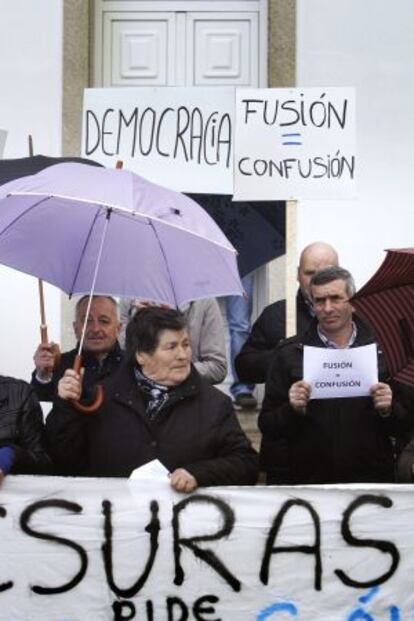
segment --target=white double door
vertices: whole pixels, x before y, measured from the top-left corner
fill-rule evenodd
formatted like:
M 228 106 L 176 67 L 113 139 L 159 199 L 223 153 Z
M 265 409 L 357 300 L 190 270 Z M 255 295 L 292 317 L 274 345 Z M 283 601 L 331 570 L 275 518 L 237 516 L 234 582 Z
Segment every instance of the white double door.
M 249 1 L 179 1 L 153 0 L 149 2 L 138 0 L 95 0 L 95 67 L 94 76 L 95 86 L 253 86 L 266 85 L 266 44 L 267 40 L 266 15 L 266 4 L 265 0 Z

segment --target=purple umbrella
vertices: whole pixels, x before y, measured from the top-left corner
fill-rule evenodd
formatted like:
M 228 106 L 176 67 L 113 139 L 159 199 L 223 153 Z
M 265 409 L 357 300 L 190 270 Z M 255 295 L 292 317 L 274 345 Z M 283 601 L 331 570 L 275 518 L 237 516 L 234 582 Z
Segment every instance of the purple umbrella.
M 93 166 L 103 166 L 93 160 L 77 157 L 50 157 L 42 155 L 33 155 L 33 144 L 32 137 L 29 135 L 29 147 L 30 157 L 11 159 L 0 159 L 0 185 L 4 184 L 21 177 L 35 174 L 48 167 L 59 163 L 70 162 L 76 162 Z M 46 320 L 43 285 L 43 280 L 38 278 L 39 290 L 40 314 L 41 320 L 40 331 L 42 344 L 48 344 L 49 341 Z M 54 356 L 56 367 L 60 358 L 60 352 L 58 344 L 53 344 L 52 349 Z
M 83 164 L 67 163 L 52 166 L 34 175 L 15 180 L 0 187 L 0 263 L 42 279 L 60 288 L 69 295 L 89 294 L 88 316 L 93 295 L 109 295 L 141 298 L 175 307 L 197 299 L 243 293 L 237 267 L 236 252 L 221 230 L 202 208 L 188 197 L 154 184 L 128 171 L 93 167 Z M 75 367 L 79 371 L 86 325 L 85 321 Z M 95 411 L 102 394 L 91 408 L 79 406 L 85 412 Z
M 236 262 L 236 252 L 221 230 L 202 208 L 186 196 L 151 183 L 129 171 L 101 168 L 73 163 L 52 166 L 34 175 L 15 180 L 0 187 L 0 263 L 40 278 L 58 287 L 68 294 L 99 294 L 142 298 L 176 307 L 195 299 L 243 293 Z

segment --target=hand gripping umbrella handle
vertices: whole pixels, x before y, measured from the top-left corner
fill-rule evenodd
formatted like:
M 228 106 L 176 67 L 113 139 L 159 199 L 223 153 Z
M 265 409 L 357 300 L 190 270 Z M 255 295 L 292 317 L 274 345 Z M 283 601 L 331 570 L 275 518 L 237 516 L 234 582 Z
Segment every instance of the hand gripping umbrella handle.
M 50 351 L 53 356 L 53 369 L 57 368 L 60 362 L 61 358 L 61 352 L 60 348 L 58 344 L 54 344 L 50 347 Z M 41 340 L 41 344 L 46 346 L 49 342 L 48 340 L 47 325 L 40 325 Z
M 88 405 L 84 405 L 78 401 L 72 400 L 71 402 L 74 408 L 78 411 L 85 414 L 91 414 L 96 412 L 101 406 L 104 400 L 104 393 L 102 385 L 96 385 L 94 390 L 95 392 L 95 400 L 92 404 Z M 73 366 L 73 368 L 79 375 L 81 367 L 81 355 L 77 354 Z

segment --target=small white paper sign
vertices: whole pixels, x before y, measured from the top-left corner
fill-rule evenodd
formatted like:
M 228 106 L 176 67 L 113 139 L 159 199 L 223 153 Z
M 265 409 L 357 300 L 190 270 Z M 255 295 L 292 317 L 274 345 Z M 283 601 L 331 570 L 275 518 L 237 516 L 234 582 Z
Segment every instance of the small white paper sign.
M 376 345 L 372 344 L 356 348 L 338 349 L 304 346 L 303 374 L 304 380 L 311 385 L 311 399 L 344 398 L 348 397 L 367 396 L 371 387 L 378 382 L 378 369 Z
M 169 471 L 165 467 L 159 460 L 155 459 L 134 470 L 130 475 L 130 479 L 141 480 L 148 479 L 160 481 L 168 481 Z
M 0 160 L 3 156 L 6 140 L 8 133 L 6 130 L 0 129 Z

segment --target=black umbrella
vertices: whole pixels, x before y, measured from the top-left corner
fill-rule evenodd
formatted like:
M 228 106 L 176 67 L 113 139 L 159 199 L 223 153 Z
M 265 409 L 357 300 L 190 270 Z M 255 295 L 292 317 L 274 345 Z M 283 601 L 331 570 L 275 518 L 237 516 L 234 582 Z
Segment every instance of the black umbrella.
M 0 185 L 1 185 L 18 178 L 34 174 L 50 166 L 64 162 L 77 162 L 95 166 L 103 166 L 93 160 L 76 157 L 49 157 L 42 155 L 35 155 L 30 157 L 11 159 L 0 159 Z
M 191 194 L 192 198 L 202 206 L 217 223 L 238 252 L 238 266 L 241 277 L 285 253 L 285 201 L 235 202 L 231 200 L 231 196 L 221 195 Z

